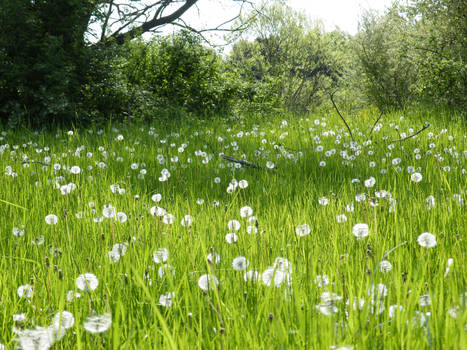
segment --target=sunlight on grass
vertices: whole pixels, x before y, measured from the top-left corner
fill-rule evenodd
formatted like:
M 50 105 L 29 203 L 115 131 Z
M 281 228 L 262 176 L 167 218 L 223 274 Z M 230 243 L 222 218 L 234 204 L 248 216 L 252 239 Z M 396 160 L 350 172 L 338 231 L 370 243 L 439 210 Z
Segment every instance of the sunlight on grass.
M 169 125 L 110 125 L 106 127 L 48 133 L 2 130 L 0 140 L 0 226 L 3 232 L 0 244 L 0 307 L 0 342 L 5 348 L 46 349 L 57 343 L 60 347 L 87 349 L 129 348 L 164 349 L 202 348 L 247 349 L 295 348 L 325 349 L 428 348 L 458 348 L 467 341 L 465 246 L 467 181 L 465 124 L 452 122 L 443 128 L 434 123 L 415 137 L 407 138 L 421 128 L 426 121 L 397 115 L 384 116 L 370 135 L 372 121 L 349 120 L 356 141 L 351 140 L 347 130 L 335 116 L 313 116 L 269 119 L 195 120 Z

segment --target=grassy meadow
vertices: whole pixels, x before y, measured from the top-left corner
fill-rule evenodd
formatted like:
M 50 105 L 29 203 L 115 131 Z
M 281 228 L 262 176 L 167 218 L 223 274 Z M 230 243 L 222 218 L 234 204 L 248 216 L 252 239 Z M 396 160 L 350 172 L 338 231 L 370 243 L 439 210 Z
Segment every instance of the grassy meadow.
M 444 120 L 435 114 L 386 114 L 375 124 L 376 114 L 349 118 L 352 136 L 336 115 L 283 116 L 159 122 L 148 124 L 109 124 L 104 127 L 46 132 L 3 129 L 0 134 L 0 349 L 304 349 L 467 349 L 467 300 L 466 251 L 467 143 L 465 122 Z

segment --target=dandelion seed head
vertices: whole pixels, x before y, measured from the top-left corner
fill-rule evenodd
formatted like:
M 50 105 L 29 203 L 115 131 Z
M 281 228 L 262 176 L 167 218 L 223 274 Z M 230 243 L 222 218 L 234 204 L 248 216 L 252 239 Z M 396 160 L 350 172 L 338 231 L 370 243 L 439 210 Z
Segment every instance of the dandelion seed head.
M 253 214 L 253 210 L 252 208 L 248 206 L 245 206 L 240 209 L 240 216 L 244 218 L 251 216 Z
M 347 221 L 347 216 L 344 214 L 340 214 L 336 216 L 336 219 L 337 223 L 343 223 Z
M 324 197 L 320 197 L 318 200 L 318 203 L 323 206 L 324 206 L 328 205 L 329 201 L 328 198 Z
M 226 234 L 225 238 L 227 242 L 227 243 L 232 244 L 237 242 L 238 238 L 238 236 L 234 233 L 230 233 Z
M 240 180 L 238 184 L 238 187 L 242 189 L 244 189 L 248 187 L 248 181 L 246 180 Z
M 151 196 L 151 200 L 156 203 L 160 202 L 162 199 L 162 195 L 158 193 L 156 194 L 155 194 Z
M 418 244 L 422 247 L 427 248 L 431 248 L 437 245 L 436 237 L 434 235 L 428 232 L 426 232 L 421 234 L 420 234 L 417 239 Z
M 422 176 L 419 172 L 415 172 L 411 174 L 411 181 L 415 183 L 417 183 L 421 181 L 423 177 Z
M 273 284 L 275 285 L 273 286 L 279 287 L 282 283 L 287 282 L 289 285 L 291 282 L 291 278 L 290 274 L 287 273 L 279 270 L 274 267 L 268 267 L 261 275 L 261 277 L 264 285 L 269 286 Z
M 240 229 L 241 225 L 239 221 L 237 220 L 230 220 L 227 225 L 229 230 L 238 231 Z
M 71 174 L 75 174 L 76 175 L 81 173 L 81 168 L 78 166 L 72 166 L 69 171 Z
M 85 320 L 83 324 L 85 330 L 91 333 L 98 334 L 96 333 L 101 333 L 106 331 L 110 328 L 112 321 L 112 317 L 110 313 L 105 313 L 101 315 L 89 316 L 88 316 Z
M 429 195 L 425 200 L 425 204 L 428 211 L 429 210 L 435 207 L 436 201 L 434 196 L 433 195 Z
M 221 257 L 218 253 L 214 252 L 210 252 L 207 257 L 208 262 L 212 264 L 217 264 L 221 261 Z
M 63 327 L 64 329 L 68 329 L 74 326 L 75 319 L 72 313 L 68 311 L 62 311 L 61 313 L 57 313 L 54 317 L 52 321 L 52 324 L 55 329 L 60 329 L 60 327 Z
M 116 210 L 112 205 L 108 204 L 105 204 L 102 213 L 104 217 L 109 219 L 117 217 L 116 216 Z
M 352 229 L 352 232 L 354 236 L 358 239 L 360 239 L 368 236 L 369 234 L 369 228 L 367 224 L 363 223 L 359 223 L 355 225 L 354 225 Z
M 423 307 L 425 307 L 431 305 L 431 298 L 429 294 L 423 294 L 425 295 L 420 295 L 419 301 L 419 305 Z
M 301 237 L 305 236 L 309 234 L 310 234 L 311 230 L 310 226 L 307 224 L 302 224 L 297 226 L 296 225 L 295 232 L 296 234 Z
M 193 221 L 193 217 L 190 215 L 185 215 L 181 222 L 181 224 L 182 226 L 187 227 L 191 226 L 191 225 Z
M 243 277 L 245 282 L 256 282 L 260 280 L 261 278 L 261 276 L 258 271 L 250 270 L 246 272 L 245 273 Z
M 45 218 L 45 222 L 49 225 L 53 225 L 57 224 L 58 220 L 58 217 L 54 214 L 48 214 Z
M 376 182 L 376 179 L 373 177 L 369 177 L 371 178 L 366 179 L 364 182 L 365 187 L 370 188 L 374 186 Z
M 173 224 L 174 220 L 174 216 L 172 214 L 168 213 L 163 216 L 162 221 L 163 223 L 169 225 Z
M 163 216 L 167 213 L 166 209 L 156 206 L 154 206 L 150 208 L 150 212 L 152 216 Z
M 390 272 L 392 268 L 392 264 L 388 261 L 386 260 L 382 260 L 379 264 L 379 271 L 385 273 Z
M 323 288 L 329 285 L 330 281 L 328 275 L 317 275 L 315 279 L 315 283 L 319 286 L 317 287 Z
M 159 248 L 153 252 L 153 261 L 157 264 L 164 263 L 168 260 L 169 254 L 169 253 L 168 249 L 164 248 Z
M 34 294 L 32 285 L 26 284 L 25 285 L 19 286 L 17 289 L 17 295 L 21 298 L 28 298 L 26 299 L 32 298 L 33 294 Z
M 127 215 L 123 212 L 119 212 L 116 214 L 117 220 L 118 222 L 123 223 L 127 221 Z
M 165 294 L 164 294 L 159 297 L 159 304 L 164 307 L 169 308 L 173 305 L 173 300 L 175 297 L 175 293 L 173 292 L 169 292 Z
M 24 235 L 25 231 L 24 227 L 21 228 L 15 227 L 14 226 L 12 232 L 14 236 L 18 237 L 22 237 Z
M 219 284 L 218 278 L 213 275 L 205 274 L 198 279 L 198 286 L 204 291 L 208 291 L 211 289 L 216 289 Z
M 98 286 L 98 280 L 96 276 L 94 274 L 90 273 L 85 273 L 80 275 L 79 275 L 76 280 L 76 287 L 81 290 L 84 291 L 90 291 L 95 290 Z
M 233 269 L 237 271 L 242 271 L 249 267 L 249 262 L 247 258 L 243 256 L 240 256 L 233 259 L 232 265 Z

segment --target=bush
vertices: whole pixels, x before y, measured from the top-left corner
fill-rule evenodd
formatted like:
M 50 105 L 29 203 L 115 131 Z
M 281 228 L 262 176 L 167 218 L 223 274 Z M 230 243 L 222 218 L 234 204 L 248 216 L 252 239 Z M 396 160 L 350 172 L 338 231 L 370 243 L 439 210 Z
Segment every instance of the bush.
M 149 43 L 137 42 L 130 43 L 127 49 L 123 71 L 128 83 L 132 88 L 134 94 L 147 97 L 152 96 L 152 101 L 148 102 L 152 108 L 182 108 L 189 112 L 194 112 L 199 114 L 222 113 L 228 112 L 231 108 L 233 99 L 237 92 L 235 76 L 225 71 L 221 57 L 212 50 L 203 46 L 198 36 L 185 31 L 181 31 L 169 37 L 155 39 Z

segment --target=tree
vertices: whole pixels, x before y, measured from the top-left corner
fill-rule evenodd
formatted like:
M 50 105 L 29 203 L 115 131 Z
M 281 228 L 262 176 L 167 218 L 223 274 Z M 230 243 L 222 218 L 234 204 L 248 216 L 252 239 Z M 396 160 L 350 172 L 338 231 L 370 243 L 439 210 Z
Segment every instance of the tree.
M 115 44 L 121 45 L 147 32 L 155 31 L 162 26 L 175 22 L 180 26 L 186 26 L 181 17 L 201 0 L 36 0 L 0 0 L 0 118 L 14 124 L 28 122 L 39 125 L 73 121 L 85 115 L 93 116 L 97 113 L 104 115 L 111 112 L 119 113 L 118 98 L 114 98 L 123 92 L 115 80 L 116 76 L 112 69 L 112 58 L 115 54 Z M 103 106 L 91 93 L 100 93 L 105 101 L 110 101 L 112 109 L 100 110 Z M 243 5 L 247 0 L 225 0 Z
M 354 51 L 359 63 L 360 81 L 369 103 L 374 104 L 382 110 L 402 108 L 413 102 L 417 89 L 417 67 L 413 61 L 410 44 L 407 40 L 407 34 L 411 29 L 409 23 L 399 13 L 397 7 L 392 7 L 384 16 L 379 16 L 373 12 L 367 12 L 363 15 L 359 31 L 354 40 Z
M 253 20 L 249 19 L 250 25 L 249 34 L 257 38 L 253 42 L 241 41 L 234 46 L 230 57 L 229 62 L 252 87 L 250 95 L 252 100 L 257 99 L 259 103 L 267 102 L 276 107 L 279 103 L 283 107 L 296 112 L 305 112 L 321 103 L 324 92 L 335 86 L 342 70 L 342 61 L 340 55 L 342 47 L 334 42 L 341 43 L 347 39 L 339 32 L 325 33 L 319 23 L 311 23 L 301 14 L 284 5 L 281 1 L 275 1 L 263 9 L 261 14 L 253 14 Z
M 467 71 L 466 67 L 467 57 L 467 7 L 464 0 L 418 0 L 412 2 L 407 6 L 401 9 L 402 14 L 406 16 L 413 26 L 413 30 L 409 34 L 409 38 L 413 52 L 414 60 L 418 67 L 420 86 L 420 97 L 425 101 L 456 108 L 465 112 L 467 101 Z
M 360 29 L 354 40 L 356 56 L 358 60 L 365 94 L 370 102 L 381 108 L 401 108 L 414 103 L 428 103 L 432 105 L 454 108 L 465 111 L 467 91 L 467 71 L 465 63 L 467 59 L 467 8 L 462 0 L 415 0 L 405 6 L 395 5 L 382 16 L 367 12 L 363 17 Z

